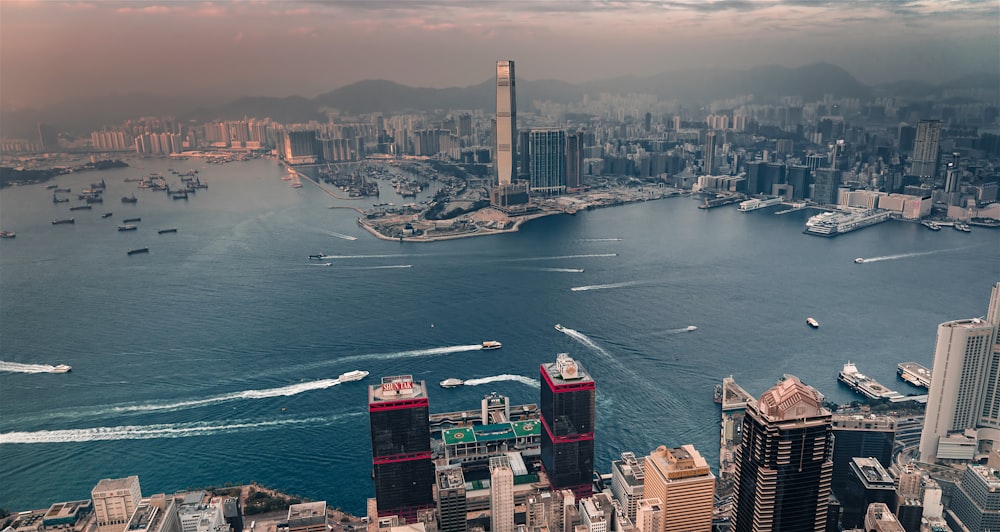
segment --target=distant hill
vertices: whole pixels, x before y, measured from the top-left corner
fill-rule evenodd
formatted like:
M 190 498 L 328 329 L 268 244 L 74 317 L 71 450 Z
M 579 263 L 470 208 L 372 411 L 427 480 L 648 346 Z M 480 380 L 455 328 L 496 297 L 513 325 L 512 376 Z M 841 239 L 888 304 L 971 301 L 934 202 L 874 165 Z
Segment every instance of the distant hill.
M 238 119 L 244 117 L 268 118 L 286 123 L 325 119 L 325 111 L 335 109 L 348 113 L 423 111 L 450 109 L 481 109 L 488 112 L 494 108 L 493 79 L 468 87 L 432 88 L 412 87 L 386 80 L 367 80 L 344 86 L 310 99 L 301 97 L 243 97 L 231 100 L 143 95 L 113 95 L 63 103 L 39 110 L 2 111 L 3 136 L 34 138 L 38 122 L 53 124 L 62 130 L 82 133 L 142 116 L 171 116 L 186 120 Z M 686 70 L 645 76 L 626 76 L 579 84 L 553 80 L 518 80 L 517 95 L 519 107 L 526 110 L 536 99 L 565 103 L 578 102 L 586 94 L 596 97 L 601 93 L 645 93 L 691 105 L 750 94 L 760 103 L 788 95 L 802 96 L 805 101 L 817 100 L 828 94 L 843 97 L 867 98 L 875 94 L 892 94 L 909 97 L 939 96 L 945 89 L 973 88 L 996 89 L 1000 84 L 998 73 L 976 73 L 939 85 L 905 81 L 873 87 L 863 84 L 839 66 L 828 63 L 816 63 L 794 68 L 770 65 L 741 70 L 721 69 Z

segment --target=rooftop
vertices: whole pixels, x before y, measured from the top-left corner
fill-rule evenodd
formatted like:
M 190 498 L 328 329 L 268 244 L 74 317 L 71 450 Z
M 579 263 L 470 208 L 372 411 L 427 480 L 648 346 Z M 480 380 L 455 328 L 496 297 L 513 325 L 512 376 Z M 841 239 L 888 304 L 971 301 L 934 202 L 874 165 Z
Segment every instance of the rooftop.
M 785 420 L 799 419 L 829 415 L 828 411 L 822 407 L 822 400 L 818 392 L 813 388 L 804 384 L 795 376 L 789 375 L 780 382 L 765 392 L 761 397 L 758 406 L 761 412 L 772 419 Z
M 461 427 L 442 430 L 442 435 L 445 445 L 454 445 L 463 443 L 497 441 L 536 436 L 540 436 L 540 424 L 533 420 L 483 425 L 475 425 L 471 427 Z
M 427 400 L 427 389 L 424 381 L 414 381 L 411 375 L 394 376 L 382 377 L 381 384 L 369 386 L 369 405 L 421 399 Z
M 554 363 L 546 363 L 541 366 L 545 374 L 548 378 L 555 386 L 573 385 L 584 383 L 594 383 L 593 379 L 586 370 L 567 353 L 560 353 Z
M 130 489 L 133 485 L 133 484 L 138 483 L 138 476 L 130 476 L 130 477 L 114 479 L 104 479 L 100 480 L 93 490 L 94 493 L 117 490 Z

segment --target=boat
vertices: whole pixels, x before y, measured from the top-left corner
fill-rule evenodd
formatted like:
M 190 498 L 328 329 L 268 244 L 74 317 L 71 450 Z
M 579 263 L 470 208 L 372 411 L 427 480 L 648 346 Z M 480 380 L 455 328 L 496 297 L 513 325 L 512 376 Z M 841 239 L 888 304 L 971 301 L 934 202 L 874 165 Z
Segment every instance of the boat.
M 53 195 L 53 203 L 68 203 L 70 200 L 67 198 L 58 198 L 57 196 Z
M 0 231 L 0 238 L 15 238 L 16 234 L 12 231 Z
M 141 222 L 141 218 L 137 217 L 135 218 L 128 218 L 123 220 L 123 223 Z
M 854 259 L 854 262 L 858 264 L 861 264 L 865 262 L 865 259 L 861 257 L 859 257 Z
M 743 212 L 749 212 L 755 210 L 780 204 L 783 200 L 780 196 L 778 197 L 752 198 L 739 203 L 738 211 Z
M 129 249 L 127 253 L 129 255 L 139 254 L 144 253 L 148 253 L 149 251 L 148 247 L 142 247 L 144 248 Z
M 887 388 L 872 378 L 867 376 L 859 371 L 854 363 L 848 361 L 843 367 L 842 371 L 838 375 L 838 379 L 849 387 L 854 391 L 861 394 L 870 399 L 876 400 L 883 399 L 892 399 L 902 397 L 899 393 Z
M 817 320 L 812 317 L 807 317 L 806 321 L 810 326 L 814 328 L 818 328 L 819 324 Z
M 67 373 L 71 371 L 72 367 L 68 365 L 64 364 L 60 364 L 55 366 L 49 371 L 52 373 Z
M 806 222 L 805 233 L 807 234 L 828 237 L 832 237 L 876 224 L 884 222 L 890 219 L 890 214 L 889 210 L 873 209 L 844 212 L 826 212 L 813 216 Z
M 444 388 L 455 388 L 464 385 L 464 381 L 460 379 L 456 378 L 449 378 L 440 382 L 440 386 Z
M 92 205 L 89 204 L 85 205 L 74 206 L 70 208 L 70 211 L 85 210 L 90 210 L 92 209 Z
M 137 226 L 132 224 L 126 224 L 122 225 L 118 225 L 117 230 L 122 232 L 125 231 L 130 231 L 137 230 Z
M 49 190 L 54 189 L 58 186 L 53 184 L 52 184 L 50 185 L 46 185 L 45 188 Z
M 966 224 L 962 223 L 955 223 L 953 227 L 956 230 L 962 232 L 967 232 L 965 233 L 971 232 L 971 228 Z
M 564 327 L 560 325 L 562 324 L 556 324 L 554 328 L 559 331 L 563 331 Z
M 291 185 L 292 188 L 302 188 L 303 185 L 299 182 L 296 182 Z
M 178 232 L 176 228 L 169 228 L 167 229 L 162 229 L 158 231 L 158 234 L 174 233 Z
M 916 362 L 905 362 L 897 365 L 897 372 L 902 379 L 915 386 L 929 388 L 931 383 L 931 379 L 932 375 L 931 370 Z
M 685 331 L 690 332 L 694 331 L 698 329 L 698 327 L 693 325 L 690 325 L 685 328 Z
M 325 256 L 322 252 L 318 254 L 311 254 L 307 257 L 311 260 L 321 260 Z
M 359 370 L 351 370 L 353 371 L 346 372 L 340 375 L 338 379 L 341 383 L 346 382 L 361 380 L 369 375 L 369 371 Z
M 717 404 L 721 404 L 723 400 L 723 384 L 716 384 L 714 392 L 713 402 Z
M 122 197 L 121 200 L 122 203 L 137 203 L 138 199 L 136 197 L 134 193 L 130 196 L 126 197 Z
M 53 220 L 52 223 L 53 225 L 66 224 L 75 224 L 75 218 L 68 218 L 70 219 Z
M 921 226 L 922 225 L 933 231 L 940 231 L 941 227 L 939 223 L 932 221 L 929 220 L 921 222 Z
M 103 214 L 102 215 L 102 219 L 104 218 L 108 218 L 112 216 L 112 212 L 107 212 Z
M 500 349 L 503 345 L 497 341 L 483 341 L 482 344 L 482 350 L 491 350 Z

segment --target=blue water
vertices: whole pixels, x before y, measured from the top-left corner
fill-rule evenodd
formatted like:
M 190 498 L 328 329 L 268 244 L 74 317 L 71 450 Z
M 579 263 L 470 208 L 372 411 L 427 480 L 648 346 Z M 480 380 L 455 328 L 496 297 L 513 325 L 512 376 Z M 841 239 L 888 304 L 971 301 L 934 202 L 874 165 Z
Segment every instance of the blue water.
M 366 384 L 384 375 L 409 373 L 432 384 L 449 377 L 493 381 L 451 390 L 430 386 L 432 412 L 476 408 L 483 394 L 498 390 L 517 403 L 538 402 L 538 365 L 570 351 L 597 380 L 597 464 L 602 471 L 623 451 L 645 453 L 659 445 L 694 444 L 714 465 L 718 460 L 719 408 L 711 401 L 713 385 L 729 374 L 752 393 L 760 394 L 785 373 L 795 374 L 838 403 L 857 399 L 835 379 L 846 360 L 902 393 L 918 392 L 895 378 L 896 363 L 911 360 L 930 366 L 937 323 L 984 314 L 991 285 L 1000 279 L 1000 232 L 979 228 L 968 234 L 893 221 L 831 240 L 801 234 L 808 211 L 774 217 L 774 208 L 743 214 L 730 206 L 703 212 L 692 199 L 678 198 L 551 217 L 528 223 L 516 234 L 419 244 L 378 241 L 357 227 L 354 211 L 327 208 L 334 204 L 367 206 L 374 201 L 337 201 L 308 184 L 293 190 L 274 161 L 262 160 L 216 166 L 197 161 L 137 160 L 132 168 L 64 176 L 56 182 L 74 192 L 103 177 L 109 185 L 104 206 L 72 213 L 77 224 L 53 226 L 50 221 L 70 216 L 67 204 L 55 205 L 42 185 L 7 188 L 0 193 L 0 228 L 17 231 L 17 238 L 0 241 L 0 370 L 0 437 L 0 507 L 16 510 L 45 507 L 53 501 L 84 499 L 99 479 L 138 474 L 145 494 L 251 480 L 360 513 L 371 494 Z M 175 180 L 166 169 L 197 169 L 209 186 L 184 202 L 122 181 L 157 171 Z M 335 383 L 337 375 L 356 368 L 372 372 L 365 382 Z M 114 227 L 131 216 L 141 216 L 140 230 L 120 234 Z M 31 373 L 60 362 L 74 366 L 71 374 Z M 313 252 L 338 256 L 329 267 L 307 259 Z M 495 339 L 505 344 L 500 351 L 478 351 L 479 342 Z M 140 200 L 132 206 L 117 200 L 134 191 Z M 128 256 L 127 249 L 145 246 L 149 254 Z M 405 203 L 388 191 L 378 201 Z M 822 323 L 815 331 L 805 324 L 808 315 Z M 178 227 L 177 234 L 158 235 L 156 229 Z

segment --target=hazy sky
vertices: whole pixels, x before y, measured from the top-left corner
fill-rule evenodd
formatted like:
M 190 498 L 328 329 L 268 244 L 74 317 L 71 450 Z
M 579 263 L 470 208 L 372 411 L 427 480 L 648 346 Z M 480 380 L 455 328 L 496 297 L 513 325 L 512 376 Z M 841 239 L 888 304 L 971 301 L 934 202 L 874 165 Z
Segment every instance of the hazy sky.
M 629 74 L 645 75 L 685 68 L 750 67 L 767 63 L 793 67 L 823 60 L 838 64 L 866 83 L 913 79 L 942 82 L 978 70 L 1000 68 L 1000 2 L 993 0 L 413 0 L 266 1 L 102 1 L 79 2 L 0 0 L 0 104 L 6 108 L 43 105 L 72 97 L 129 93 L 312 96 L 363 79 L 388 79 L 411 85 L 437 87 L 474 85 L 492 77 L 495 59 L 514 59 L 520 79 L 552 78 L 578 82 Z

